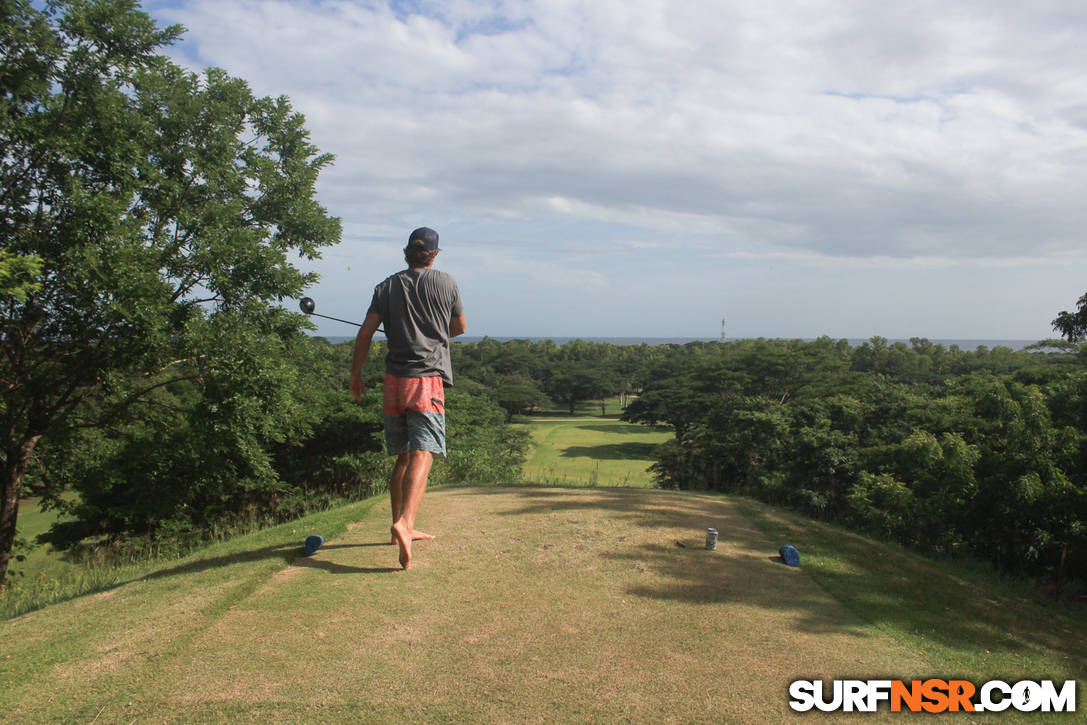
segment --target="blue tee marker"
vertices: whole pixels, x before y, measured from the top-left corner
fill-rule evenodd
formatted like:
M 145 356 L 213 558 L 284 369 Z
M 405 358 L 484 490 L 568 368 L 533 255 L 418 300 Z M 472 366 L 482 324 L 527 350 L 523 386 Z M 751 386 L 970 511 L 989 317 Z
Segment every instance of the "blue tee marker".
M 324 541 L 323 536 L 317 535 L 309 535 L 305 541 L 305 554 L 308 556 L 313 554 L 323 545 Z
M 779 553 L 787 565 L 793 567 L 799 567 L 800 558 L 798 550 L 791 545 L 786 544 L 780 548 Z

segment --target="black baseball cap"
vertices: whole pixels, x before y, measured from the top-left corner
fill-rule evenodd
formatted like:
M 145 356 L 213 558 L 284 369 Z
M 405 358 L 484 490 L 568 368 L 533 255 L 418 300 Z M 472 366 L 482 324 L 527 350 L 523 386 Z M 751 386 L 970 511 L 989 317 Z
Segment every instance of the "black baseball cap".
M 427 227 L 420 227 L 411 232 L 408 243 L 410 247 L 415 240 L 422 241 L 426 251 L 431 251 L 438 250 L 439 236 L 436 231 Z

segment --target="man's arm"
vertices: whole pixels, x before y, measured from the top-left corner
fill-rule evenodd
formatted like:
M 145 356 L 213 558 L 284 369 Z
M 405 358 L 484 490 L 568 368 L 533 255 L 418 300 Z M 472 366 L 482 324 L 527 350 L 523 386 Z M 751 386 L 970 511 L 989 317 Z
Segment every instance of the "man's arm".
M 350 391 L 358 403 L 362 404 L 362 396 L 366 392 L 364 383 L 362 379 L 362 370 L 368 356 L 374 334 L 381 323 L 381 319 L 377 312 L 368 312 L 366 317 L 356 337 L 350 380 Z
M 466 331 L 466 318 L 464 314 L 451 318 L 449 328 L 449 337 L 456 337 L 462 334 Z

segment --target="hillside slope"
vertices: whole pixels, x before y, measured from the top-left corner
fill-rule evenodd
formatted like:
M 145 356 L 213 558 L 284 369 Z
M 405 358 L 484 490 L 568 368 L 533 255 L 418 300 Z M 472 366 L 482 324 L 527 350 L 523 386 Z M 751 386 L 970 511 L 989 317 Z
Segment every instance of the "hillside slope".
M 782 722 L 794 719 L 787 705 L 788 682 L 798 678 L 969 676 L 952 645 L 930 646 L 931 640 L 840 602 L 810 575 L 824 558 L 831 574 L 846 555 L 828 549 L 826 530 L 811 536 L 816 553 L 794 570 L 776 560 L 779 545 L 752 522 L 783 528 L 805 554 L 804 528 L 768 508 L 709 495 L 635 489 L 550 489 L 520 488 L 435 488 L 425 500 L 418 524 L 439 539 L 417 543 L 411 571 L 398 571 L 395 547 L 388 545 L 388 505 L 379 499 L 238 540 L 127 584 L 0 623 L 0 710 L 8 722 L 158 722 L 469 722 Z M 1032 667 L 1062 679 L 1084 674 L 1083 632 L 1051 635 L 1056 645 L 1028 655 Z M 309 559 L 300 555 L 306 533 L 331 533 L 352 517 L 358 520 Z M 900 557 L 911 566 L 929 566 L 909 555 L 866 542 L 859 556 Z M 971 623 L 976 638 L 994 637 L 1003 624 Z M 702 548 L 707 525 L 721 531 L 718 551 Z M 876 595 L 891 590 L 878 580 L 870 583 Z

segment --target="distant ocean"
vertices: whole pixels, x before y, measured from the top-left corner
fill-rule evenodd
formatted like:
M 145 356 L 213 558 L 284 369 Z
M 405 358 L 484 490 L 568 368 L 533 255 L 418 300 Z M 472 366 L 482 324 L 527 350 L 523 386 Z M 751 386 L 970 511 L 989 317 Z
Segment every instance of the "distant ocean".
M 646 344 L 651 346 L 676 344 L 680 345 L 692 342 L 715 342 L 720 338 L 660 337 L 571 337 L 537 336 L 503 337 L 495 336 L 487 338 L 500 342 L 526 339 L 532 341 L 553 340 L 558 346 L 577 339 L 593 342 L 608 343 L 615 345 L 637 345 Z M 956 344 L 961 350 L 972 351 L 983 346 L 988 348 L 1003 347 L 1019 350 L 1039 340 L 988 339 L 930 339 L 931 343 L 943 345 L 946 349 Z M 334 344 L 355 340 L 354 336 L 325 336 L 328 341 Z M 481 341 L 484 337 L 464 336 L 456 338 L 455 343 L 473 343 Z M 847 342 L 853 346 L 858 346 L 870 340 L 847 338 Z M 898 342 L 910 344 L 908 339 L 886 338 L 889 345 Z M 803 338 L 809 342 L 815 338 Z M 378 340 L 383 339 L 380 335 L 374 338 Z

